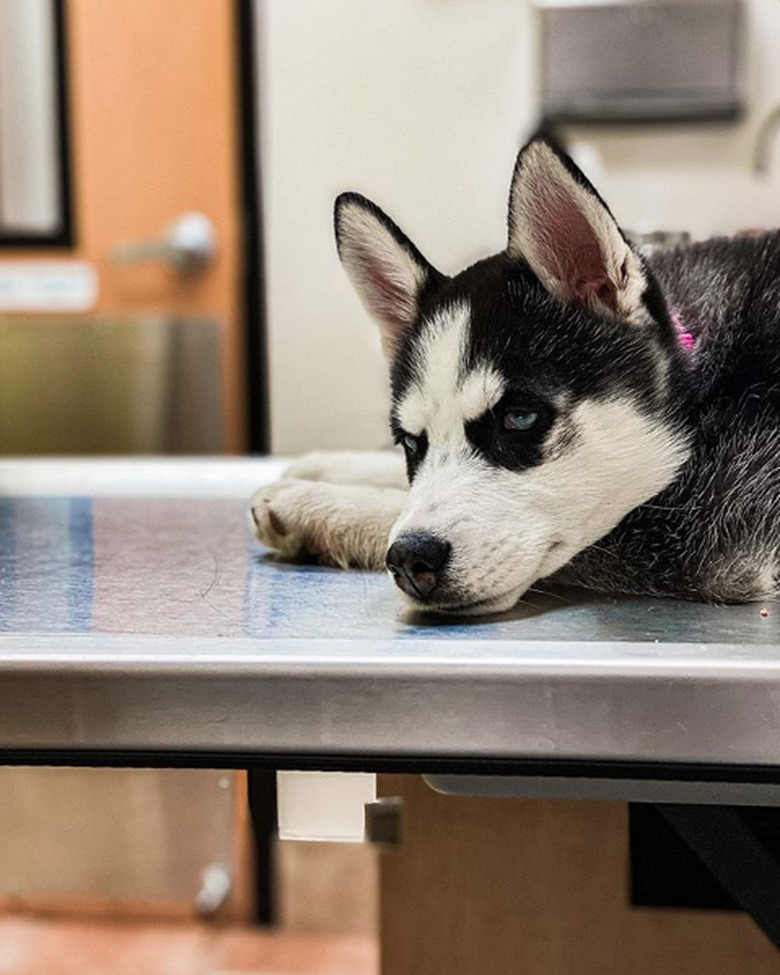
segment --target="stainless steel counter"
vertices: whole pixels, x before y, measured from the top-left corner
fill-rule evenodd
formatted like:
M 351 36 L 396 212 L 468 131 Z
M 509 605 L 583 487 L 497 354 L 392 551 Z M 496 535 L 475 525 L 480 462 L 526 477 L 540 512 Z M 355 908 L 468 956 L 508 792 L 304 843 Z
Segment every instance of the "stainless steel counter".
M 548 773 L 582 761 L 638 769 L 646 763 L 703 763 L 728 776 L 731 769 L 759 779 L 780 762 L 780 605 L 724 607 L 645 600 L 615 600 L 570 592 L 532 597 L 510 617 L 492 621 L 437 621 L 409 616 L 384 575 L 278 563 L 249 536 L 244 509 L 252 488 L 279 475 L 279 463 L 247 460 L 122 461 L 0 461 L 0 756 L 33 761 L 106 753 L 116 765 L 163 756 L 264 756 L 280 763 L 369 768 L 393 763 L 416 770 L 488 772 L 536 762 Z

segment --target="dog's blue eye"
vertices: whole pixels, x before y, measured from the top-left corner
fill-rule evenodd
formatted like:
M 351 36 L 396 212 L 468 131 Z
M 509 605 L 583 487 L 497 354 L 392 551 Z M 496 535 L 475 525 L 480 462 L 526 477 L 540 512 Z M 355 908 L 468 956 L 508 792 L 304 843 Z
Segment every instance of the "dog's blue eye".
M 509 411 L 504 414 L 503 423 L 504 430 L 517 431 L 526 431 L 532 428 L 535 424 L 538 418 L 538 413 L 531 411 Z
M 411 454 L 416 453 L 419 447 L 419 439 L 411 434 L 404 434 L 402 438 L 402 443 L 405 449 Z

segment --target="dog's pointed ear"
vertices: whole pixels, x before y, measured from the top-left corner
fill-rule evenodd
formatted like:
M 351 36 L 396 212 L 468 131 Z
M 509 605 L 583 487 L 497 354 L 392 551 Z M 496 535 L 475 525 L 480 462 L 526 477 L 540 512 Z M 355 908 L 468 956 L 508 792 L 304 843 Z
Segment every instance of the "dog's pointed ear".
M 605 203 L 572 161 L 547 139 L 535 138 L 520 151 L 515 166 L 510 193 L 508 224 L 508 254 L 526 261 L 547 290 L 561 299 L 636 325 L 644 324 L 652 320 L 642 299 L 648 285 L 642 261 L 626 240 Z
M 418 318 L 420 299 L 424 291 L 443 277 L 425 259 L 413 244 L 379 207 L 358 194 L 344 193 L 337 198 L 335 206 L 335 231 L 339 257 L 367 311 L 379 323 L 385 355 L 392 360 L 405 336 Z

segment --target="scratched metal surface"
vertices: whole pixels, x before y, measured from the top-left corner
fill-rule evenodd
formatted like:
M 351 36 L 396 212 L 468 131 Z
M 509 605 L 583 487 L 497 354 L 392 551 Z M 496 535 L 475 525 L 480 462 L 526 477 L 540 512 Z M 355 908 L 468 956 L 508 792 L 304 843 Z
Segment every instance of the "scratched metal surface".
M 149 497 L 148 475 L 138 498 L 129 482 L 125 496 L 17 496 L 0 498 L 0 748 L 87 748 L 288 752 L 314 754 L 621 759 L 775 764 L 780 748 L 780 606 L 714 607 L 665 601 L 615 600 L 572 592 L 532 596 L 514 614 L 494 620 L 428 620 L 408 614 L 384 575 L 279 563 L 249 536 L 244 497 Z M 71 490 L 78 468 L 68 467 L 67 482 Z

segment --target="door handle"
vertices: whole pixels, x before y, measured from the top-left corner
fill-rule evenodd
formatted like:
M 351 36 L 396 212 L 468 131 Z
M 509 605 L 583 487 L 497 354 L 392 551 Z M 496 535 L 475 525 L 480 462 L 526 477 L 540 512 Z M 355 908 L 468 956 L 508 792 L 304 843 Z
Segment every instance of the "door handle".
M 127 265 L 151 261 L 158 261 L 166 264 L 174 271 L 180 274 L 191 274 L 201 272 L 212 263 L 217 252 L 217 237 L 213 221 L 203 213 L 193 211 L 182 214 L 169 223 L 158 238 L 118 244 L 112 250 L 111 259 L 117 265 Z

